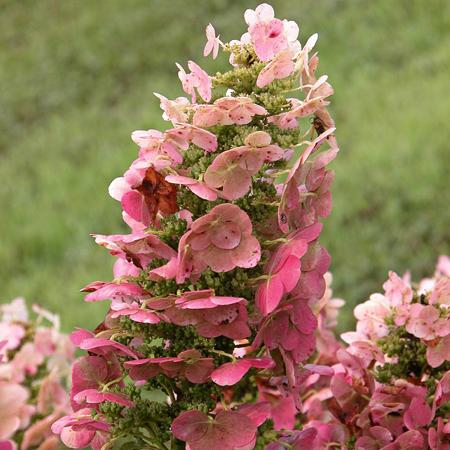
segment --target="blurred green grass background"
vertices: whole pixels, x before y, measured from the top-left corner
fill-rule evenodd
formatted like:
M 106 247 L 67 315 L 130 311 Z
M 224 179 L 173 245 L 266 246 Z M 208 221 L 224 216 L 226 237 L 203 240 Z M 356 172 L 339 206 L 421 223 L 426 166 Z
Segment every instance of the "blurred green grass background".
M 211 21 L 224 40 L 236 39 L 244 32 L 243 11 L 258 4 L 254 1 L 70 0 L 1 0 L 0 5 L 0 159 L 0 199 L 2 213 L 0 255 L 1 303 L 21 294 L 31 302 L 38 302 L 60 313 L 66 331 L 76 326 L 92 327 L 99 322 L 106 305 L 84 305 L 79 289 L 92 280 L 110 279 L 112 260 L 104 249 L 95 247 L 88 233 L 126 233 L 118 203 L 108 197 L 107 185 L 124 171 L 137 153 L 129 137 L 131 130 L 164 127 L 154 90 L 170 97 L 182 95 L 174 63 L 192 59 L 212 72 L 226 68 L 226 57 L 215 61 L 201 57 L 205 26 Z M 300 41 L 319 31 L 320 73 L 327 73 L 336 91 L 331 108 L 337 123 L 341 152 L 335 164 L 334 212 L 327 220 L 323 240 L 333 257 L 334 291 L 348 302 L 340 327 L 349 326 L 353 305 L 366 299 L 369 293 L 380 289 L 389 269 L 402 272 L 410 268 L 416 278 L 431 273 L 437 256 L 450 250 L 450 163 L 449 136 L 450 2 L 446 0 L 273 0 L 277 17 L 294 19 L 301 25 Z

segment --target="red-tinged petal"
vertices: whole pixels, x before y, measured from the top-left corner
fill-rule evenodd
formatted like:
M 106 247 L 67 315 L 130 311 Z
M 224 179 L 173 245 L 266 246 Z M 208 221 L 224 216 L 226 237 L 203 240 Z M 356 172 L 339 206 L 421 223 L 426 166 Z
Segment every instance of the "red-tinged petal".
M 231 304 L 229 305 L 225 305 L 219 306 L 215 305 L 216 307 L 214 310 L 201 313 L 202 318 L 206 321 L 213 324 L 218 325 L 226 325 L 231 323 L 239 318 L 241 314 L 241 311 L 238 304 Z
M 201 251 L 207 249 L 210 244 L 210 237 L 208 233 L 207 232 L 203 232 L 201 233 L 197 233 L 192 236 L 189 240 L 189 243 L 193 251 Z
M 286 335 L 289 329 L 289 317 L 286 312 L 282 312 L 270 317 L 264 325 L 264 327 L 261 331 L 263 334 L 263 339 L 265 344 L 269 349 L 273 349 L 279 346 L 286 339 Z
M 74 396 L 74 401 L 80 404 L 85 402 L 91 404 L 98 404 L 106 401 L 119 404 L 123 406 L 129 407 L 133 407 L 134 404 L 125 396 L 121 394 L 109 392 L 100 392 L 95 389 L 89 389 L 80 392 Z
M 181 184 L 187 186 L 189 186 L 198 183 L 198 181 L 194 179 L 188 177 L 177 175 L 169 175 L 165 177 L 165 180 L 169 182 L 170 183 L 177 184 Z
M 237 360 L 239 361 L 224 364 L 217 369 L 213 371 L 211 375 L 211 379 L 217 384 L 221 386 L 233 385 L 242 379 L 242 378 L 248 371 L 251 367 L 251 362 L 247 360 Z
M 250 362 L 251 366 L 255 368 L 262 369 L 273 368 L 275 365 L 274 361 L 270 358 L 266 357 L 263 357 L 259 358 L 246 358 L 246 360 Z
M 227 272 L 238 266 L 234 258 L 234 250 L 221 250 L 214 246 L 210 246 L 208 249 L 199 253 L 199 258 L 210 267 L 212 271 L 220 273 L 221 272 Z
M 84 340 L 89 339 L 94 337 L 93 333 L 87 330 L 83 329 L 78 329 L 70 334 L 70 339 L 72 343 L 76 346 L 79 346 Z
M 168 280 L 176 277 L 177 269 L 177 258 L 173 256 L 168 263 L 162 266 L 156 268 L 149 271 L 149 278 L 158 280 L 160 279 L 164 279 Z
M 256 293 L 256 304 L 258 308 L 263 315 L 267 315 L 274 311 L 280 302 L 282 297 L 284 294 L 284 286 L 279 276 L 275 275 L 269 279 L 261 283 L 258 287 Z
M 149 211 L 146 205 L 144 197 L 138 192 L 133 190 L 128 192 L 124 194 L 121 200 L 121 204 L 124 211 L 126 213 L 133 219 L 146 225 L 150 225 L 152 221 L 151 213 Z
M 303 367 L 307 370 L 313 373 L 314 373 L 325 376 L 333 376 L 334 372 L 333 368 L 323 365 L 307 364 Z
M 142 296 L 145 292 L 137 285 L 133 283 L 122 283 L 118 284 L 114 283 L 105 283 L 103 286 L 94 291 L 89 293 L 85 298 L 85 301 L 91 302 L 117 298 L 117 297 L 128 296 Z
M 191 299 L 186 299 L 182 298 L 178 299 L 175 303 L 182 309 L 194 309 L 192 310 L 210 309 L 215 308 L 217 305 L 211 301 L 211 300 L 208 296 L 207 298 Z
M 314 333 L 310 334 L 301 334 L 300 344 L 294 349 L 291 350 L 292 355 L 296 363 L 299 363 L 304 361 L 313 354 L 316 348 L 316 339 Z
M 288 293 L 292 291 L 297 284 L 300 277 L 301 271 L 301 263 L 297 256 L 291 256 L 287 258 L 282 267 L 277 274 L 277 278 L 280 280 L 284 287 L 284 293 Z
M 230 111 L 228 116 L 232 119 L 235 124 L 239 125 L 243 125 L 247 124 L 251 122 L 253 116 L 252 115 L 244 106 L 238 106 Z
M 86 350 L 91 352 L 100 354 L 118 351 L 125 355 L 133 358 L 137 358 L 136 354 L 126 346 L 117 342 L 106 339 L 100 338 L 91 338 L 83 340 L 79 346 L 82 350 Z
M 209 233 L 211 243 L 219 248 L 224 249 L 234 249 L 240 244 L 241 240 L 241 232 L 238 224 L 231 222 L 232 223 L 227 223 L 217 227 L 213 227 Z
M 225 305 L 229 305 L 237 303 L 246 303 L 246 300 L 242 298 L 238 297 L 215 296 L 212 296 L 211 298 L 210 296 L 210 301 L 216 305 L 224 306 Z
M 417 429 L 425 426 L 429 424 L 433 418 L 433 414 L 432 410 L 424 398 L 416 397 L 412 399 L 410 406 L 404 415 L 404 422 L 407 428 L 411 430 Z
M 306 449 L 313 448 L 315 439 L 318 433 L 317 429 L 310 427 L 298 432 L 293 442 L 295 446 L 294 449 Z
M 186 442 L 199 441 L 208 431 L 211 425 L 211 421 L 205 413 L 195 410 L 182 412 L 172 423 L 172 432 L 175 437 Z
M 214 360 L 211 358 L 205 358 L 200 360 L 193 364 L 188 364 L 185 370 L 185 375 L 188 380 L 192 383 L 198 384 L 206 382 L 209 379 L 210 375 L 214 369 Z
M 250 329 L 246 321 L 242 320 L 236 320 L 230 324 L 220 327 L 220 333 L 217 335 L 222 335 L 231 339 L 243 339 L 249 337 L 251 333 Z
M 271 406 L 269 402 L 263 401 L 256 403 L 249 403 L 243 404 L 238 407 L 236 411 L 246 416 L 252 420 L 254 424 L 258 427 L 264 423 L 270 416 Z
M 311 334 L 316 330 L 317 326 L 317 319 L 309 306 L 306 301 L 298 300 L 294 302 L 294 309 L 291 315 L 291 320 L 303 334 Z
M 313 224 L 292 233 L 290 236 L 291 239 L 302 239 L 308 241 L 306 242 L 311 242 L 317 239 L 319 236 L 322 230 L 323 226 L 324 225 L 319 222 L 317 222 Z
M 214 190 L 208 187 L 206 184 L 202 183 L 198 183 L 190 186 L 190 190 L 199 197 L 205 200 L 212 201 L 213 201 L 217 200 L 218 196 L 217 192 Z
M 138 360 L 129 361 L 125 362 L 125 367 L 128 371 L 129 375 L 132 379 L 136 381 L 147 380 L 157 375 L 161 372 L 160 363 L 171 361 L 180 361 L 180 358 L 168 357 L 163 357 L 159 358 L 150 358 Z
M 216 415 L 215 422 L 216 438 L 220 438 L 216 442 L 216 447 L 209 447 L 212 448 L 220 448 L 220 442 L 222 441 L 232 447 L 241 447 L 251 442 L 255 437 L 257 431 L 257 427 L 252 420 L 245 415 L 234 411 L 221 411 Z M 221 431 L 218 434 L 217 431 Z
M 95 435 L 95 430 L 91 430 L 83 429 L 75 431 L 70 427 L 65 427 L 61 432 L 60 436 L 61 440 L 67 447 L 72 448 L 79 449 L 83 448 L 88 447 Z
M 15 450 L 17 449 L 16 445 L 13 441 L 7 440 L 4 440 L 0 441 L 0 450 Z
M 130 319 L 135 322 L 141 323 L 154 324 L 161 322 L 161 319 L 154 313 L 150 311 L 142 309 L 139 309 L 138 311 L 133 314 L 130 315 Z
M 293 326 L 290 322 L 286 327 L 284 338 L 282 342 L 282 347 L 283 349 L 288 351 L 293 350 L 299 347 L 301 342 L 302 336 L 302 335 L 298 330 L 297 328 Z
M 83 356 L 74 362 L 72 369 L 72 385 L 71 396 L 72 396 L 81 391 L 87 389 L 97 389 L 102 384 L 107 381 L 109 370 L 105 359 L 98 356 Z
M 274 423 L 274 430 L 289 429 L 293 429 L 295 425 L 296 420 L 296 416 L 298 412 L 295 403 L 294 399 L 290 396 L 286 397 L 281 397 L 275 401 L 272 405 L 271 413 L 271 417 Z
M 315 271 L 309 272 L 302 272 L 300 277 L 299 282 L 295 290 L 295 294 L 304 299 L 312 299 L 310 298 L 320 299 L 323 295 L 325 291 L 326 286 L 325 281 L 322 274 Z
M 245 268 L 250 268 L 255 267 L 261 258 L 261 247 L 259 242 L 253 235 L 242 237 L 241 243 L 238 248 L 233 250 L 233 260 L 238 267 Z
M 426 446 L 422 435 L 419 431 L 415 430 L 413 431 L 409 431 L 402 434 L 392 443 L 384 447 L 383 446 L 383 450 L 425 450 Z
M 227 176 L 224 181 L 223 186 L 223 197 L 230 201 L 238 199 L 242 197 L 247 194 L 250 189 L 252 182 L 251 175 L 248 171 L 238 166 L 232 170 L 228 172 Z
M 92 448 L 92 450 L 100 450 L 104 449 L 106 444 L 110 441 L 111 438 L 109 433 L 103 432 L 98 430 L 90 444 Z

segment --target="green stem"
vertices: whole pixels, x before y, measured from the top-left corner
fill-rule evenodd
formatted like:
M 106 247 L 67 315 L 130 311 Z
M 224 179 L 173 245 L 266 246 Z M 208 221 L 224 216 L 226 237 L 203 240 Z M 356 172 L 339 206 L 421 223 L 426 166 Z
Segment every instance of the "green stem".
M 220 350 L 212 349 L 210 349 L 209 352 L 216 353 L 216 354 L 224 356 L 230 358 L 234 363 L 236 360 L 236 359 L 233 355 Z

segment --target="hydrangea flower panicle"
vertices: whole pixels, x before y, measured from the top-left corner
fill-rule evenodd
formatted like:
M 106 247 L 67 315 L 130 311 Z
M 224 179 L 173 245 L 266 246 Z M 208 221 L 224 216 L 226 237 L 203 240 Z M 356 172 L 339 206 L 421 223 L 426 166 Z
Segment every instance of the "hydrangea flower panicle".
M 327 109 L 333 90 L 326 77 L 318 74 L 318 56 L 310 54 L 318 35 L 311 37 L 302 48 L 298 40 L 299 28 L 294 22 L 277 19 L 271 5 L 263 4 L 243 14 L 249 30 L 238 40 L 222 43 L 210 23 L 206 28 L 207 41 L 202 54 L 216 58 L 220 50 L 229 53 L 230 71 L 209 75 L 193 61 L 187 61 L 188 70 L 177 64 L 182 88 L 189 98 L 179 97 L 172 101 L 157 93 L 164 120 L 171 122 L 167 130 L 136 130 L 131 139 L 139 146 L 139 155 L 122 177 L 116 178 L 109 187 L 110 195 L 121 203 L 123 219 L 132 230 L 126 235 L 95 235 L 95 240 L 115 258 L 112 282 L 97 281 L 84 288 L 87 302 L 109 300 L 109 311 L 94 332 L 79 330 L 72 334 L 72 342 L 88 354 L 74 364 L 71 399 L 75 412 L 58 421 L 53 428 L 72 447 L 108 445 L 124 440 L 133 448 L 174 446 L 193 450 L 220 449 L 236 450 L 280 446 L 317 448 L 339 427 L 316 420 L 300 430 L 305 410 L 304 394 L 314 383 L 329 383 L 335 371 L 323 365 L 332 362 L 341 376 L 339 400 L 349 393 L 359 400 L 370 391 L 348 384 L 347 376 L 364 373 L 371 361 L 373 348 L 361 343 L 344 353 L 330 335 L 334 314 L 322 299 L 327 288 L 325 279 L 331 256 L 320 243 L 321 219 L 331 213 L 333 172 L 327 167 L 338 153 L 334 123 Z M 335 362 L 333 354 L 316 358 L 316 339 L 324 345 L 330 341 L 341 359 Z M 330 387 L 318 390 L 324 399 L 332 396 Z M 304 119 L 310 123 L 310 130 L 300 130 Z M 288 173 L 287 178 L 278 185 L 273 182 Z M 161 401 L 154 401 L 155 391 L 163 396 Z M 296 99 L 286 96 L 295 91 Z

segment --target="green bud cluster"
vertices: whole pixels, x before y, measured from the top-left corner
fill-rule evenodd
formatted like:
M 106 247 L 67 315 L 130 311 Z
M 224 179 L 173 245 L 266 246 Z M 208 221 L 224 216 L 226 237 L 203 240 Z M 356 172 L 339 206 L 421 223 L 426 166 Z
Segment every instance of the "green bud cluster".
M 383 353 L 391 358 L 396 358 L 396 363 L 387 363 L 375 369 L 375 378 L 381 383 L 391 383 L 397 379 L 409 379 L 414 378 L 421 379 L 423 375 L 427 375 L 429 388 L 433 390 L 437 380 L 441 379 L 446 370 L 450 370 L 450 363 L 446 362 L 437 368 L 432 368 L 428 363 L 426 357 L 426 346 L 421 340 L 407 332 L 404 326 L 398 327 L 394 326 L 390 326 L 388 335 L 380 340 L 378 344 Z
M 255 62 L 250 65 L 243 67 L 238 67 L 224 73 L 217 73 L 213 80 L 213 87 L 222 87 L 228 89 L 232 89 L 237 95 L 249 95 L 255 92 L 256 88 L 256 81 L 259 73 L 265 65 L 263 62 Z
M 169 216 L 161 220 L 161 230 L 158 230 L 158 237 L 164 242 L 173 248 L 177 249 L 180 236 L 184 234 L 187 228 L 187 222 L 174 216 Z
M 232 352 L 234 345 L 232 340 L 222 336 L 214 338 L 205 338 L 197 334 L 193 326 L 180 327 L 174 324 L 162 322 L 151 326 L 133 321 L 127 317 L 120 318 L 121 328 L 134 337 L 142 337 L 144 341 L 140 348 L 145 357 L 150 358 L 164 356 L 176 356 L 181 352 L 187 349 L 195 348 L 205 355 L 210 354 L 212 350 L 219 348 L 227 353 Z M 170 346 L 165 345 L 165 341 L 170 341 Z M 224 357 L 219 356 L 215 358 L 219 361 Z M 227 362 L 226 358 L 223 362 Z
M 419 339 L 407 333 L 404 327 L 398 327 L 396 328 L 391 328 L 390 333 L 384 338 L 379 341 L 379 346 L 383 353 L 389 357 L 393 357 L 397 358 L 397 362 L 393 364 L 388 362 L 381 367 L 377 368 L 375 373 L 378 381 L 384 383 L 389 383 L 393 380 L 401 378 L 406 379 L 413 377 L 420 378 L 424 367 L 427 367 L 426 356 L 426 349 L 425 345 L 421 343 Z
M 234 64 L 245 67 L 251 65 L 258 59 L 254 50 L 253 46 L 249 44 L 243 45 L 243 46 L 230 43 L 226 43 L 223 48 L 224 53 L 229 53 L 233 56 L 233 60 Z

